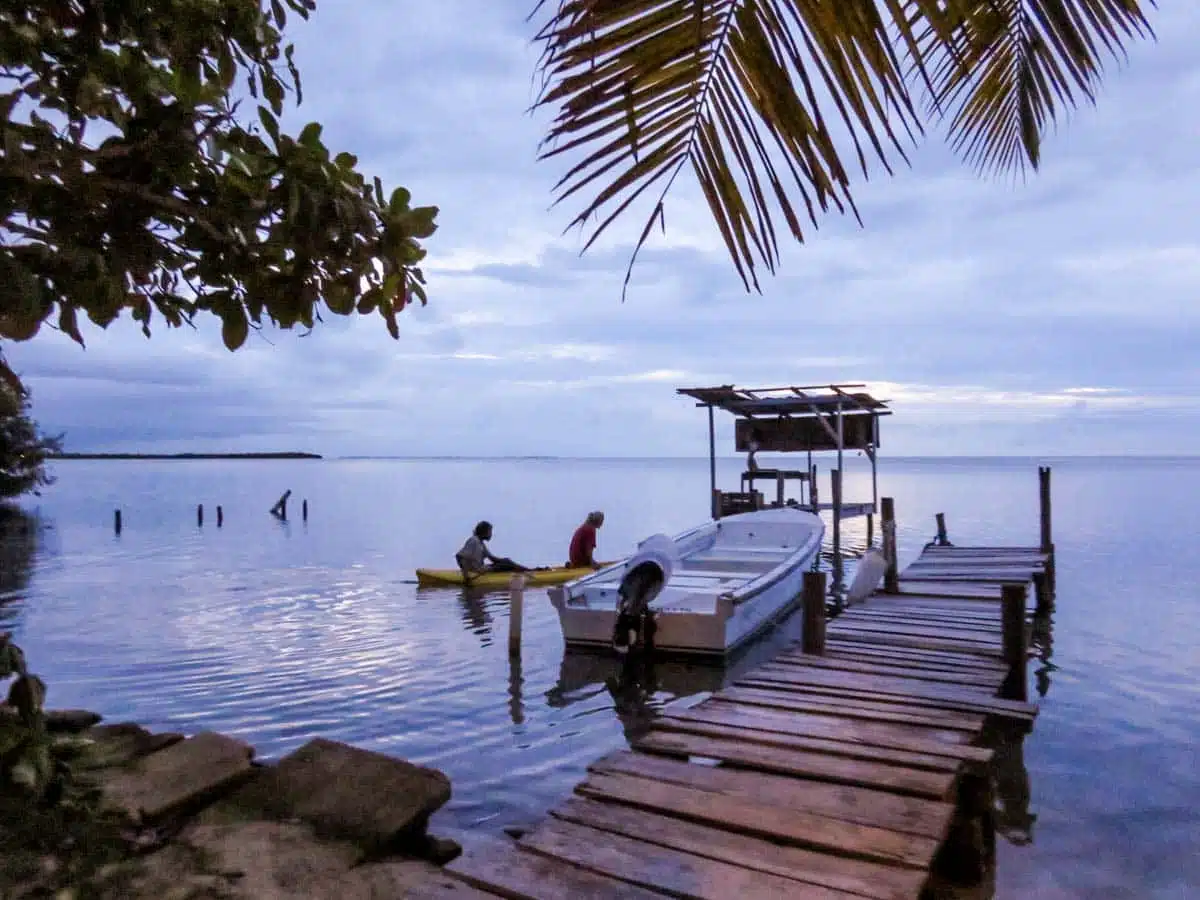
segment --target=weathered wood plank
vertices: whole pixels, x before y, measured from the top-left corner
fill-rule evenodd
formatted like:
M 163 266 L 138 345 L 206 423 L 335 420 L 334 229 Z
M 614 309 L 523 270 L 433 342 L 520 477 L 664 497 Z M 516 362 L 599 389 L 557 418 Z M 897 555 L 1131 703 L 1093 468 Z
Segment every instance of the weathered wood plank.
M 645 752 L 687 757 L 695 756 L 721 760 L 741 768 L 868 788 L 881 789 L 939 800 L 948 798 L 957 778 L 956 773 L 936 772 L 823 754 L 777 748 L 742 741 L 712 738 L 674 732 L 652 732 L 635 739 L 633 743 L 635 749 Z
M 981 692 L 973 699 L 961 699 L 953 697 L 931 696 L 923 694 L 897 695 L 881 695 L 872 691 L 846 687 L 789 683 L 785 681 L 774 681 L 763 679 L 746 679 L 745 684 L 770 690 L 795 693 L 806 698 L 817 696 L 827 696 L 852 700 L 867 700 L 878 703 L 887 703 L 903 709 L 934 710 L 973 714 L 977 716 L 998 716 L 1029 721 L 1037 716 L 1038 705 L 996 697 L 994 692 Z
M 921 869 L 931 864 L 938 842 L 930 838 L 813 814 L 768 803 L 756 802 L 679 785 L 654 782 L 646 779 L 595 774 L 575 790 L 581 795 L 715 826 L 728 830 L 791 845 L 836 852 L 860 858 Z M 720 898 L 736 897 L 738 893 L 724 893 Z
M 556 818 L 676 850 L 877 900 L 917 900 L 926 880 L 925 872 L 850 859 L 795 847 L 785 847 L 771 842 L 641 810 L 574 797 L 551 812 Z
M 964 610 L 960 607 L 944 607 L 936 605 L 936 600 L 925 601 L 921 603 L 907 602 L 905 597 L 890 595 L 886 598 L 874 598 L 868 605 L 857 608 L 873 615 L 925 617 L 943 619 L 970 624 L 976 623 L 995 624 L 999 622 L 999 603 L 992 605 L 976 604 L 974 610 Z
M 886 696 L 874 695 L 873 699 L 857 699 L 809 693 L 809 684 L 798 686 L 790 680 L 772 680 L 768 674 L 741 680 L 733 687 L 725 689 L 717 699 L 725 701 L 805 712 L 828 714 L 854 720 L 903 724 L 931 728 L 962 731 L 974 735 L 982 730 L 983 720 L 981 716 L 929 708 L 901 708 L 889 702 Z
M 834 636 L 827 643 L 826 655 L 837 654 L 844 657 L 863 658 L 877 657 L 890 660 L 908 660 L 916 662 L 934 663 L 949 666 L 1004 672 L 1008 671 L 998 657 L 984 652 L 966 650 L 924 650 L 917 648 L 886 647 L 840 639 Z
M 956 772 L 963 760 L 939 755 L 849 743 L 742 727 L 730 726 L 664 716 L 655 719 L 653 730 L 678 731 L 710 737 L 744 741 L 789 749 L 827 753 L 832 755 L 944 772 Z
M 836 621 L 830 626 L 829 635 L 852 642 L 882 645 L 890 645 L 922 649 L 959 651 L 964 650 L 976 652 L 984 651 L 998 658 L 999 652 L 977 642 L 946 638 L 936 638 L 901 634 L 893 635 L 870 631 L 862 631 L 845 627 L 835 629 Z
M 994 584 L 998 586 L 1008 583 L 1032 581 L 1032 576 L 1031 572 L 1027 578 L 1017 574 L 1005 572 L 990 572 L 982 571 L 961 574 L 919 573 L 907 576 L 903 574 L 899 577 L 901 582 L 908 581 L 959 582 L 973 584 Z
M 841 633 L 855 632 L 859 633 L 868 632 L 889 635 L 903 635 L 920 638 L 947 639 L 978 645 L 983 649 L 999 648 L 1000 644 L 999 636 L 983 632 L 958 630 L 949 626 L 926 626 L 896 622 L 877 622 L 867 618 L 850 618 L 840 616 L 832 620 L 827 631 Z
M 768 773 L 751 772 L 730 767 L 693 764 L 665 757 L 618 750 L 597 762 L 591 769 L 594 774 L 626 777 L 682 786 L 835 819 L 933 838 L 942 838 L 953 811 L 953 804 L 867 788 L 813 781 Z
M 1000 594 L 999 587 L 948 582 L 926 581 L 915 577 L 899 582 L 898 593 L 886 595 L 888 597 L 897 597 L 918 596 L 967 601 L 998 601 Z
M 731 898 L 759 898 L 771 900 L 786 896 L 816 900 L 844 900 L 855 895 L 754 870 L 708 858 L 648 844 L 642 841 L 552 818 L 520 840 L 521 846 L 613 878 L 618 878 L 686 900 L 727 900 Z
M 496 843 L 466 849 L 463 854 L 444 867 L 445 871 L 475 887 L 517 900 L 578 900 L 582 898 L 628 898 L 632 900 L 661 900 L 662 894 L 642 889 L 621 881 L 596 874 L 539 854 L 521 851 L 516 845 Z
M 777 665 L 836 670 L 869 674 L 891 675 L 923 681 L 952 683 L 958 685 L 969 685 L 994 692 L 1002 684 L 1004 677 L 1001 673 L 981 674 L 959 671 L 949 671 L 945 668 L 920 666 L 905 661 L 887 662 L 861 662 L 838 657 L 805 655 L 797 653 L 785 652 L 774 658 Z
M 847 673 L 838 673 L 795 667 L 764 667 L 760 668 L 759 672 L 770 671 L 772 679 L 796 685 L 813 685 L 844 689 L 851 688 L 883 696 L 914 697 L 933 699 L 957 700 L 967 702 L 1012 704 L 1012 701 L 997 701 L 969 688 L 957 688 L 948 685 L 932 684 L 921 686 L 915 685 L 911 679 L 898 678 L 890 676 Z M 1023 708 L 1030 704 L 1019 704 Z M 1015 710 L 1017 706 L 1006 707 Z
M 851 725 L 835 721 L 832 728 L 828 721 L 798 713 L 768 710 L 760 707 L 746 707 L 726 703 L 706 704 L 695 708 L 683 710 L 659 717 L 655 723 L 663 724 L 670 720 L 718 725 L 736 728 L 746 728 L 792 736 L 812 736 L 818 733 L 822 738 L 862 747 L 873 747 L 939 755 L 981 763 L 991 760 L 992 750 L 967 744 L 961 732 L 937 732 L 930 734 L 925 730 L 857 723 Z
M 1001 630 L 998 623 L 982 622 L 961 622 L 941 618 L 908 614 L 860 611 L 853 613 L 844 613 L 833 620 L 843 627 L 861 628 L 937 636 L 946 635 L 992 644 L 1000 640 Z

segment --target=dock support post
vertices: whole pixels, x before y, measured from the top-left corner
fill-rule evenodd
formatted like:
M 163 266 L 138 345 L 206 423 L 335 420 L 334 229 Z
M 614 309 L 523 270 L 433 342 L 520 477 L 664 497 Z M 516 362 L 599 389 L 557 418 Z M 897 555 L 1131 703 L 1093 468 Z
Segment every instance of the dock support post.
M 517 573 L 510 581 L 510 610 L 508 648 L 510 657 L 519 657 L 521 652 L 521 638 L 523 614 L 523 594 L 526 581 L 525 576 Z
M 819 494 L 817 476 L 817 467 L 814 463 L 810 469 L 810 491 L 811 511 L 815 514 L 819 513 Z
M 935 515 L 937 525 L 936 546 L 951 546 L 948 538 L 945 517 L 944 513 L 940 512 Z
M 1022 701 L 1027 700 L 1027 638 L 1025 617 L 1028 586 L 1024 583 L 1009 583 L 1002 586 L 1001 604 L 1002 608 L 1002 645 L 1005 662 L 1010 670 L 1002 693 L 1006 698 Z
M 882 535 L 881 540 L 883 552 L 887 562 L 884 578 L 884 593 L 899 593 L 898 563 L 897 556 L 894 497 L 882 497 L 881 502 L 881 531 Z
M 1056 591 L 1056 563 L 1052 529 L 1051 474 L 1051 466 L 1039 466 L 1040 549 L 1042 553 L 1047 554 L 1046 566 L 1048 589 L 1052 596 Z
M 715 498 L 717 493 L 715 451 L 715 431 L 714 408 L 709 404 L 708 411 L 709 449 L 710 453 L 709 463 L 710 475 L 710 494 Z M 714 502 L 714 508 L 713 519 L 720 519 L 719 507 L 719 503 Z
M 197 523 L 198 527 L 202 527 L 204 520 L 204 511 L 203 504 L 198 504 L 196 513 L 197 517 Z
M 1047 570 L 1033 573 L 1033 581 L 1035 589 L 1036 606 L 1035 615 L 1042 616 L 1050 612 L 1053 607 L 1052 595 L 1049 589 L 1049 579 Z
M 842 473 L 840 469 L 834 469 L 830 471 L 831 485 L 831 500 L 833 508 L 833 551 L 836 560 L 840 556 L 841 538 L 842 500 Z
M 116 509 L 114 512 L 114 531 L 116 535 L 120 535 L 122 530 L 122 513 L 120 509 Z
M 866 545 L 868 549 L 873 546 L 874 538 L 874 514 L 868 513 L 866 517 Z
M 217 523 L 217 527 L 219 528 L 223 526 L 223 508 L 220 504 L 216 507 Z
M 802 607 L 802 653 L 819 655 L 825 652 L 826 619 L 825 608 L 826 576 L 824 572 L 809 571 L 804 573 L 803 580 Z

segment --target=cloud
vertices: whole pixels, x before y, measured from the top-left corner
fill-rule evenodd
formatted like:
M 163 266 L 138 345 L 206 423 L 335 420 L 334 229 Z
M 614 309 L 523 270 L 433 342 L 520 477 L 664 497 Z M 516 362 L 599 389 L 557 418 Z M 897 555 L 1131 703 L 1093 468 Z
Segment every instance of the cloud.
M 624 222 L 582 257 L 579 231 L 563 232 L 578 206 L 550 207 L 562 163 L 535 159 L 548 117 L 529 113 L 536 57 L 526 0 L 322 3 L 311 21 L 292 29 L 305 86 L 305 104 L 285 119 L 290 128 L 319 119 L 331 145 L 357 153 L 363 169 L 443 210 L 427 263 L 431 303 L 404 313 L 400 341 L 389 339 L 380 320 L 330 317 L 310 335 L 265 332 L 234 355 L 222 349 L 215 324 L 143 339 L 129 321 L 89 334 L 86 352 L 52 331 L 7 352 L 34 389 L 35 411 L 49 430 L 65 430 L 72 449 L 310 449 L 331 454 L 480 454 L 687 455 L 704 453 L 697 411 L 672 389 L 706 383 L 869 382 L 897 411 L 884 428 L 888 453 L 1200 452 L 1200 369 L 1193 361 L 1200 329 L 1200 248 L 1192 225 L 1200 194 L 1194 123 L 1181 112 L 1200 105 L 1200 7 L 1170 4 L 1152 14 L 1160 40 L 1133 47 L 1128 66 L 1110 73 L 1096 106 L 1079 109 L 1046 143 L 1042 170 L 1022 181 L 979 179 L 930 134 L 895 177 L 858 178 L 853 189 L 864 222 L 829 214 L 803 246 L 785 246 L 779 275 L 763 278 L 763 296 L 745 294 L 698 192 L 689 182 L 667 202 L 666 233 L 651 236 L 621 303 L 624 273 L 640 220 Z

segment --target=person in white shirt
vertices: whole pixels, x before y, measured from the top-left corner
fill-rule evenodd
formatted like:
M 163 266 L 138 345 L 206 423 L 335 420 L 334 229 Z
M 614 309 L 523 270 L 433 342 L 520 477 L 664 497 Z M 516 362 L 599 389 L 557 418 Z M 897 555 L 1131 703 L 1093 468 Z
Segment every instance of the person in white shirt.
M 527 571 L 526 568 L 515 563 L 511 559 L 495 557 L 485 545 L 493 536 L 492 524 L 486 521 L 481 521 L 475 527 L 472 534 L 455 555 L 456 561 L 467 582 L 476 575 L 487 571 L 498 572 L 518 572 Z

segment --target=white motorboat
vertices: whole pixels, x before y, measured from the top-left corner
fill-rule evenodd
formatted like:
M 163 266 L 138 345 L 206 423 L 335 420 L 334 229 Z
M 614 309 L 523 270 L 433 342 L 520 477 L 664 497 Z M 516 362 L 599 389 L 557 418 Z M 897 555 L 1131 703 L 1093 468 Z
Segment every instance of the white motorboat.
M 657 650 L 690 654 L 725 655 L 735 650 L 796 606 L 801 592 L 804 571 L 810 569 L 820 550 L 825 528 L 820 516 L 796 507 L 781 507 L 724 517 L 675 536 L 657 535 L 642 542 L 637 552 L 626 560 L 550 590 L 567 645 L 624 649 L 625 641 L 617 637 L 618 611 L 628 607 L 631 584 L 648 571 L 657 576 L 647 604 L 654 622 L 653 643 Z

